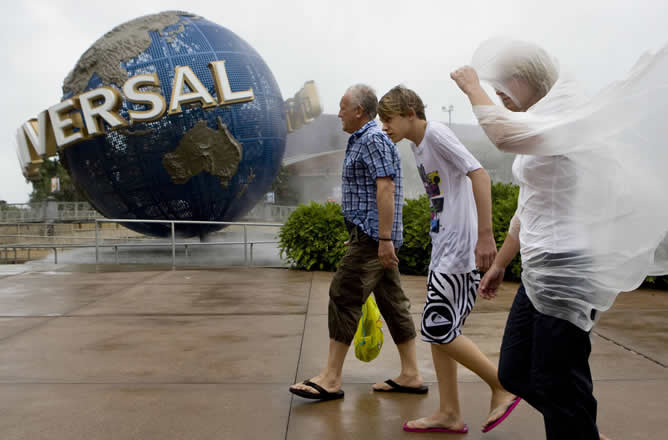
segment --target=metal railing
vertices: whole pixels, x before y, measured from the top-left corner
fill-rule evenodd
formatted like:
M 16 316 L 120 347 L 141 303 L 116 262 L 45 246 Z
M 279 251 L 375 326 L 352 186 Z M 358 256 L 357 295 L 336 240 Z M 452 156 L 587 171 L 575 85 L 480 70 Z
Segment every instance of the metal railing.
M 4 257 L 3 261 L 9 261 L 9 250 L 12 249 L 14 254 L 13 262 L 15 263 L 18 261 L 17 252 L 18 249 L 27 249 L 27 259 L 30 260 L 30 253 L 31 249 L 52 249 L 54 252 L 54 263 L 58 265 L 58 249 L 63 249 L 93 247 L 92 245 L 72 245 L 60 246 L 36 244 L 36 245 L 28 244 L 30 245 L 23 245 L 14 244 L 10 245 L 0 245 L 0 249 L 4 250 Z
M 248 241 L 248 227 L 275 227 L 280 228 L 284 224 L 270 223 L 236 222 L 202 221 L 158 220 L 112 219 L 94 219 L 95 227 L 95 244 L 1 244 L 0 249 L 4 250 L 5 261 L 9 261 L 9 250 L 12 249 L 14 254 L 14 261 L 17 261 L 17 249 L 27 249 L 29 258 L 31 249 L 49 249 L 54 251 L 54 263 L 58 265 L 58 249 L 95 248 L 95 263 L 100 264 L 100 248 L 114 248 L 115 264 L 119 264 L 118 253 L 120 248 L 155 247 L 171 247 L 172 261 L 172 266 L 176 267 L 176 248 L 183 246 L 187 258 L 191 247 L 223 245 L 244 245 L 244 265 L 253 265 L 253 251 L 255 245 L 264 244 L 275 244 L 279 241 L 256 240 Z M 170 243 L 153 243 L 149 242 L 133 243 L 123 243 L 105 244 L 100 237 L 100 223 L 151 223 L 170 224 Z M 176 242 L 175 224 L 199 224 L 237 226 L 243 226 L 243 241 L 192 242 Z
M 30 223 L 50 221 L 55 222 L 70 222 L 80 220 L 93 220 L 101 215 L 88 202 L 66 202 L 47 201 L 17 204 L 6 204 L 0 205 L 0 223 Z M 281 222 L 285 221 L 298 206 L 280 205 L 260 202 L 251 209 L 243 218 L 248 220 L 261 219 L 270 219 Z
M 26 222 L 59 221 L 93 220 L 100 215 L 88 202 L 64 202 L 46 201 L 21 204 L 4 204 L 0 209 L 0 222 L 6 223 L 13 222 Z

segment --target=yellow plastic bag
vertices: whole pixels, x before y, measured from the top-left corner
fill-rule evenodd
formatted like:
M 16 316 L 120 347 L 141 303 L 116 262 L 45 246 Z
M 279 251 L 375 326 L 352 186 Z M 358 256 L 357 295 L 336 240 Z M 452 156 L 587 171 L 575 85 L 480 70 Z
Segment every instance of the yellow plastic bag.
M 376 358 L 380 352 L 383 342 L 382 322 L 380 312 L 374 298 L 370 296 L 362 307 L 362 316 L 359 322 L 357 330 L 354 336 L 355 356 L 362 361 L 369 362 Z

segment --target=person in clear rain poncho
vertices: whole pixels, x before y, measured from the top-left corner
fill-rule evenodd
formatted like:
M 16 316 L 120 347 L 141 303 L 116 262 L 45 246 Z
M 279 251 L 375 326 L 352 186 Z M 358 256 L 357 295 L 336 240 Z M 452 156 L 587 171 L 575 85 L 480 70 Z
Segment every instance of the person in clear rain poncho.
M 471 65 L 458 69 L 450 75 L 470 101 L 483 130 L 500 150 L 516 154 L 512 172 L 520 187 L 519 203 L 506 239 L 493 264 L 480 283 L 480 296 L 493 298 L 503 278 L 505 268 L 519 251 L 522 259 L 522 281 L 508 317 L 500 354 L 499 377 L 505 389 L 523 398 L 543 414 L 548 439 L 600 439 L 596 424 L 596 406 L 588 360 L 591 349 L 590 331 L 604 311 L 610 308 L 619 292 L 636 289 L 648 275 L 668 274 L 668 172 L 664 169 L 668 163 L 668 47 L 641 57 L 625 79 L 612 84 L 588 99 L 571 76 L 561 71 L 558 62 L 540 47 L 530 43 L 497 38 L 486 41 L 475 52 Z M 495 90 L 503 105 L 495 105 L 479 83 L 486 80 Z

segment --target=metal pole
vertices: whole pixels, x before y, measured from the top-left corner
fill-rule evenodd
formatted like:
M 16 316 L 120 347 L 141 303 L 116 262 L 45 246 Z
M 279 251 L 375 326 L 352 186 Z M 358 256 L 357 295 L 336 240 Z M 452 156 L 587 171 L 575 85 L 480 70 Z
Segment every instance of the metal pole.
M 252 241 L 250 244 L 250 264 L 252 267 L 253 263 L 253 247 L 254 243 Z
M 53 250 L 54 248 L 54 263 L 57 264 L 58 264 L 58 259 L 57 248 L 54 247 Z
M 12 249 L 14 250 L 14 264 L 16 264 L 17 260 L 17 250 L 16 248 Z
M 247 264 L 248 264 L 247 248 L 247 227 L 244 223 L 243 227 L 244 245 L 244 263 Z
M 453 110 L 454 112 L 454 107 L 451 103 L 448 107 L 442 106 L 442 111 L 447 112 L 448 112 L 449 118 L 448 126 L 451 126 L 451 117 Z
M 96 264 L 100 263 L 99 262 L 99 241 L 98 222 L 96 218 L 95 220 L 95 246 Z
M 27 260 L 30 261 L 31 252 L 31 248 L 28 248 L 27 251 Z
M 171 230 L 172 250 L 172 264 L 174 268 L 175 266 L 175 225 L 173 221 L 171 223 Z
M 115 256 L 115 264 L 118 264 L 119 263 L 118 254 L 118 246 L 114 246 Z

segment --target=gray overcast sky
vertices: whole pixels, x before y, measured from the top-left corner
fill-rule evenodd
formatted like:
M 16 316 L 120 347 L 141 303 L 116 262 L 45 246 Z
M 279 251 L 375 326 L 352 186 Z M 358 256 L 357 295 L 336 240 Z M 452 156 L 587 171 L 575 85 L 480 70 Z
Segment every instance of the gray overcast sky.
M 474 50 L 480 42 L 491 36 L 503 35 L 533 41 L 543 46 L 559 59 L 563 68 L 574 73 L 592 93 L 623 77 L 643 52 L 656 50 L 668 42 L 668 7 L 665 0 L 574 0 L 550 1 L 534 0 L 444 1 L 285 0 L 195 1 L 115 1 L 111 2 L 32 0 L 5 2 L 0 7 L 3 70 L 4 104 L 0 110 L 0 198 L 12 203 L 27 202 L 31 187 L 22 176 L 15 152 L 15 131 L 23 122 L 60 101 L 62 81 L 81 55 L 90 45 L 113 27 L 139 16 L 167 10 L 186 10 L 230 29 L 251 44 L 270 66 L 285 98 L 291 96 L 308 80 L 316 80 L 325 113 L 337 113 L 340 96 L 352 83 L 365 82 L 375 87 L 379 96 L 399 82 L 419 92 L 427 107 L 427 119 L 448 119 L 441 106 L 454 104 L 453 123 L 474 123 L 474 117 L 466 100 L 449 78 L 449 71 L 469 62 Z

